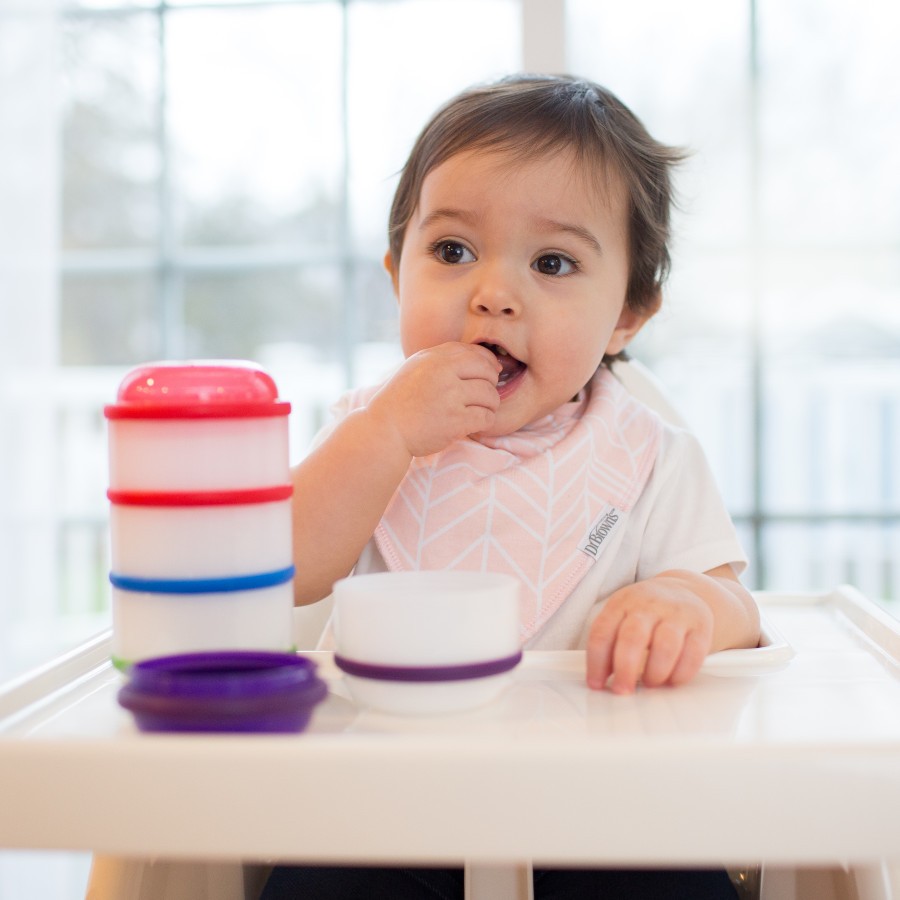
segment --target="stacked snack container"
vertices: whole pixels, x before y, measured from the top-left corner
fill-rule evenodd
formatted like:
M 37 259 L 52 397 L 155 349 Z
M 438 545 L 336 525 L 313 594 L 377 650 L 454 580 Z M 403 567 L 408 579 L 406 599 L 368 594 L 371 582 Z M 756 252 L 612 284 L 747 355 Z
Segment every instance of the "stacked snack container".
M 287 650 L 291 649 L 292 607 L 291 487 L 288 450 L 288 403 L 278 399 L 276 384 L 264 370 L 247 362 L 155 363 L 132 370 L 121 383 L 115 403 L 104 408 L 109 424 L 109 482 L 114 660 L 121 668 L 150 657 L 205 650 Z

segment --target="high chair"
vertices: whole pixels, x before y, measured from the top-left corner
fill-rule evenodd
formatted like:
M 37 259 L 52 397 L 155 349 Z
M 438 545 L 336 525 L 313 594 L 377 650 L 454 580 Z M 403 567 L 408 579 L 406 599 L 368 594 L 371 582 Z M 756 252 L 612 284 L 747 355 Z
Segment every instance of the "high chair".
M 91 900 L 256 900 L 269 871 L 268 863 L 149 860 L 111 858 L 96 855 L 86 896 Z M 832 865 L 792 865 L 780 860 L 776 865 L 763 865 L 748 859 L 748 864 L 728 868 L 735 884 L 740 886 L 738 897 L 768 900 L 900 900 L 900 867 L 888 861 L 873 860 L 851 866 L 837 862 Z M 835 604 L 835 614 L 848 621 L 867 616 L 859 640 L 869 640 L 896 666 L 900 659 L 900 625 L 848 587 L 824 595 L 799 595 L 760 593 L 756 595 L 763 609 L 773 612 L 780 608 L 822 603 Z M 483 863 L 466 865 L 466 900 L 532 900 L 530 870 L 528 864 L 491 866 Z M 301 649 L 309 649 L 317 639 L 322 623 L 302 614 L 298 616 L 297 640 Z M 882 823 L 888 834 L 895 832 L 889 820 Z M 773 809 L 773 826 L 780 812 Z
M 97 856 L 94 860 L 87 896 L 90 900 L 255 900 L 269 870 L 266 864 L 210 862 L 171 862 L 159 860 L 128 860 Z M 842 865 L 799 867 L 788 864 L 764 865 L 765 860 L 747 860 L 747 864 L 729 870 L 741 898 L 761 898 L 765 900 L 900 900 L 900 867 L 887 862 L 874 861 L 852 867 Z M 498 866 L 466 865 L 466 900 L 531 900 L 530 865 Z M 685 424 L 657 381 L 639 362 L 615 363 L 614 373 L 631 392 L 678 426 Z M 314 649 L 331 613 L 327 600 L 312 607 L 298 609 L 295 614 L 295 637 L 299 650 Z M 887 618 L 883 619 L 866 607 L 874 628 L 883 628 L 877 638 L 897 663 L 900 659 L 900 628 Z M 792 602 L 788 595 L 758 595 L 759 599 L 783 603 Z M 843 613 L 853 618 L 852 601 Z M 884 824 L 886 828 L 894 828 L 893 822 Z

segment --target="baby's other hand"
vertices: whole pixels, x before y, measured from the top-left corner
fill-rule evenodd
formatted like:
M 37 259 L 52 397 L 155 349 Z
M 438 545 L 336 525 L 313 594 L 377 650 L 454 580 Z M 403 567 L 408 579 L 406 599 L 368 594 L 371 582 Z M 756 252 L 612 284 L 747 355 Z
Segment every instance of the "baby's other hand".
M 695 677 L 712 646 L 714 623 L 713 611 L 682 579 L 664 573 L 653 578 L 627 586 L 610 595 L 591 626 L 586 653 L 588 687 L 603 690 L 611 676 L 610 688 L 614 693 L 627 694 L 634 692 L 639 680 L 648 687 L 682 684 Z
M 492 352 L 482 346 L 457 342 L 448 342 L 411 355 L 369 403 L 369 412 L 387 422 L 411 456 L 424 456 L 442 450 L 455 441 L 486 429 L 492 424 L 500 399 L 496 386 L 501 366 Z

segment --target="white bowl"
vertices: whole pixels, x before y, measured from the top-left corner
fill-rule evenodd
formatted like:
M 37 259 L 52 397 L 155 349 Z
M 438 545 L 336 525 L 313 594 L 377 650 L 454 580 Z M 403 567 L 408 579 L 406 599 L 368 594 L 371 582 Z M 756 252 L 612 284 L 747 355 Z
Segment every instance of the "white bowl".
M 287 651 L 293 648 L 293 592 L 291 580 L 270 587 L 222 592 L 176 594 L 145 592 L 112 587 L 113 640 L 112 653 L 114 661 L 121 667 L 147 658 L 199 651 L 222 650 L 264 650 Z
M 469 710 L 495 699 L 508 682 L 508 672 L 517 664 L 521 653 L 519 633 L 519 582 L 511 576 L 470 572 L 428 571 L 424 572 L 380 573 L 343 579 L 334 585 L 334 632 L 337 664 L 343 670 L 352 695 L 360 706 L 398 714 L 425 715 Z
M 147 506 L 112 504 L 110 510 L 111 567 L 114 572 L 134 577 L 183 579 L 236 576 L 285 568 L 292 563 L 290 499 L 277 502 L 214 506 Z

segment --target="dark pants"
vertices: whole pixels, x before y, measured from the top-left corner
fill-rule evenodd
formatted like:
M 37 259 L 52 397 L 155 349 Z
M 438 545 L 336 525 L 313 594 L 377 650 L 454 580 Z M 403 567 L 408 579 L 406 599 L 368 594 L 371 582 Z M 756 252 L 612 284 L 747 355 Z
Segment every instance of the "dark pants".
M 277 866 L 272 873 L 259 900 L 398 900 L 462 900 L 464 893 L 463 869 Z M 601 900 L 735 900 L 736 892 L 725 870 L 534 870 L 534 900 L 572 900 L 586 898 Z

